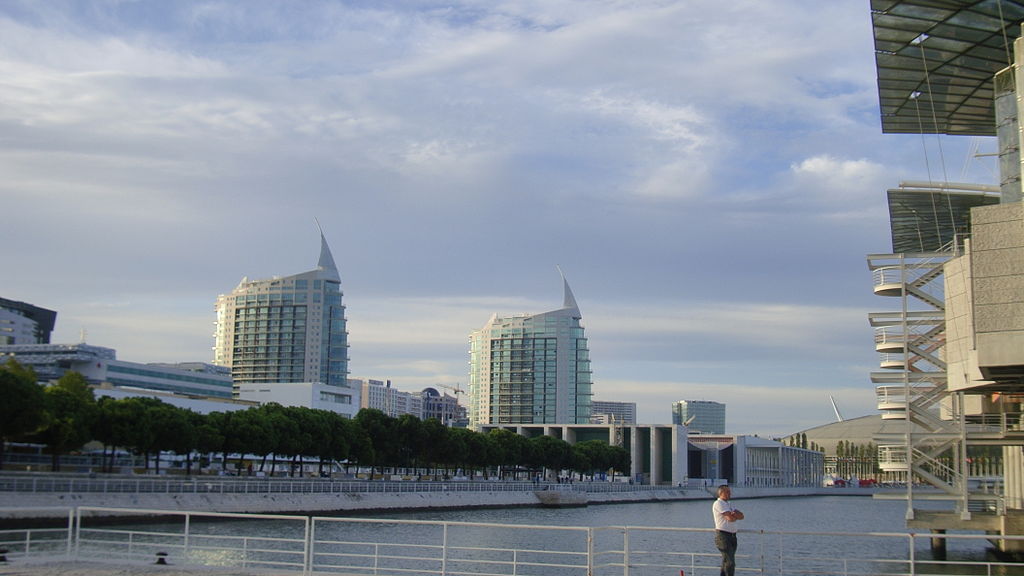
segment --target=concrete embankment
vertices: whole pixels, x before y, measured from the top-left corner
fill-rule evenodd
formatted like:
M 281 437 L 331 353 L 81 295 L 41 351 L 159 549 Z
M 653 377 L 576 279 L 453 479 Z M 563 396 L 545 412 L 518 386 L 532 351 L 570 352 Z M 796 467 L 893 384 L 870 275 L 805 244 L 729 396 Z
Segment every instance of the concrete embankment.
M 0 519 L 67 517 L 68 509 L 78 507 L 125 508 L 153 510 L 198 511 L 232 513 L 291 514 L 295 513 L 328 514 L 360 513 L 377 510 L 447 509 L 546 506 L 578 506 L 590 504 L 618 504 L 642 502 L 710 499 L 714 497 L 708 489 L 674 489 L 625 491 L 621 492 L 543 491 L 457 491 L 427 492 L 296 494 L 269 493 L 232 494 L 94 493 L 34 493 L 0 492 Z M 799 488 L 764 488 L 734 487 L 734 499 L 820 495 L 862 496 L 878 492 L 870 489 Z

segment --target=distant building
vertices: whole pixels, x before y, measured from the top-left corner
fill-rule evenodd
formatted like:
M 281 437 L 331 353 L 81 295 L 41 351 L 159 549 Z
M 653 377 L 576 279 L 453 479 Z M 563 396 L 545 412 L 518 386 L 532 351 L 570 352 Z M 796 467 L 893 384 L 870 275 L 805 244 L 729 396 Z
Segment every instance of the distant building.
M 423 403 L 423 420 L 433 418 L 449 426 L 456 427 L 468 427 L 467 409 L 458 403 L 457 397 L 441 393 L 431 386 L 420 392 Z
M 325 238 L 321 232 L 321 250 L 317 268 L 297 275 L 252 281 L 244 278 L 232 292 L 218 297 L 214 364 L 229 367 L 237 389 L 243 384 L 318 383 L 347 389 L 348 363 L 348 346 L 345 311 L 340 284 L 340 276 Z
M 667 425 L 631 425 L 627 426 L 584 424 L 551 425 L 545 424 L 536 425 L 523 424 L 519 425 L 482 425 L 478 431 L 485 433 L 495 429 L 506 429 L 528 438 L 547 436 L 558 438 L 570 444 L 594 440 L 604 441 L 611 445 L 621 446 L 629 453 L 630 465 L 630 479 L 641 484 L 677 486 L 684 485 L 692 475 L 687 472 L 687 441 L 686 430 L 683 426 Z
M 390 380 L 385 381 L 370 379 L 349 379 L 349 386 L 360 390 L 360 408 L 376 409 L 391 417 L 397 417 L 407 413 L 422 419 L 423 415 L 423 399 L 420 395 L 401 391 L 392 387 Z
M 12 357 L 20 363 L 34 369 L 40 382 L 48 382 L 58 379 L 68 371 L 80 372 L 90 384 L 107 384 L 120 388 L 133 388 L 165 392 L 188 396 L 203 396 L 217 398 L 232 398 L 232 382 L 230 374 L 220 367 L 195 363 L 187 365 L 193 369 L 184 369 L 164 364 L 144 364 L 117 360 L 115 349 L 85 344 L 35 344 L 29 345 L 0 346 L 0 357 Z
M 212 412 L 232 412 L 257 407 L 259 403 L 226 397 L 213 397 L 186 395 L 135 388 L 114 387 L 108 384 L 90 385 L 96 398 L 103 397 L 109 397 L 114 399 L 137 398 L 152 398 L 173 406 L 200 414 L 208 414 Z
M 0 298 L 0 345 L 41 344 L 49 344 L 55 324 L 57 312 L 32 305 L 27 303 Z
M 598 424 L 633 425 L 637 423 L 636 416 L 636 402 L 630 402 L 600 401 L 592 400 L 591 417 L 591 424 Z
M 688 461 L 687 468 L 690 478 L 701 478 L 738 486 L 759 487 L 821 487 L 825 467 L 823 454 L 816 451 L 787 446 L 780 442 L 752 436 L 734 436 L 708 434 L 688 437 Z
M 579 309 L 567 282 L 563 278 L 564 288 L 563 306 L 559 309 L 541 314 L 504 317 L 494 316 L 479 330 L 470 335 L 469 419 L 474 430 L 486 425 L 525 424 L 583 424 L 591 422 L 591 374 L 589 352 Z
M 691 434 L 725 434 L 725 414 L 726 408 L 725 404 L 711 401 L 691 400 L 682 400 L 672 403 L 672 418 L 673 424 L 686 425 Z
M 321 383 L 299 382 L 297 383 L 241 384 L 237 386 L 238 399 L 262 404 L 275 403 L 283 406 L 300 407 L 323 410 L 337 413 L 349 418 L 353 418 L 359 409 L 359 395 L 353 395 L 353 389 L 348 387 L 330 386 Z

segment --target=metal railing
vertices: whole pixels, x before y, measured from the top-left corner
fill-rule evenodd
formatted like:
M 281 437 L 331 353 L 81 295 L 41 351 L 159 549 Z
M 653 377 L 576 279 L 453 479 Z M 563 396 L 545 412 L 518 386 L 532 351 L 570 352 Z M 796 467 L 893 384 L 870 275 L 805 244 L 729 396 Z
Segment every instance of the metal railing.
M 317 478 L 303 479 L 286 478 L 178 477 L 117 476 L 103 477 L 41 475 L 0 475 L 0 492 L 47 493 L 79 493 L 240 494 L 330 494 L 353 493 L 414 493 L 481 492 L 531 492 L 541 490 L 556 490 L 593 493 L 679 490 L 679 487 L 663 485 L 645 485 L 616 482 L 578 482 L 572 483 L 513 481 L 395 481 L 387 480 L 343 481 Z
M 682 571 L 691 576 L 713 575 L 719 571 L 719 555 L 713 546 L 711 529 L 628 526 L 586 527 L 357 518 L 345 518 L 80 507 L 70 512 L 68 528 L 0 530 L 0 542 L 12 564 L 27 558 L 101 560 L 107 564 L 164 558 L 174 565 L 278 570 L 306 574 L 333 574 L 387 576 L 651 576 Z M 1024 574 L 1024 563 L 932 558 L 928 551 L 931 541 L 942 538 L 953 548 L 1004 539 L 1024 548 L 1024 536 L 949 534 L 741 531 L 737 574 L 833 576 L 967 574 Z M 117 526 L 98 519 L 113 514 L 135 519 Z

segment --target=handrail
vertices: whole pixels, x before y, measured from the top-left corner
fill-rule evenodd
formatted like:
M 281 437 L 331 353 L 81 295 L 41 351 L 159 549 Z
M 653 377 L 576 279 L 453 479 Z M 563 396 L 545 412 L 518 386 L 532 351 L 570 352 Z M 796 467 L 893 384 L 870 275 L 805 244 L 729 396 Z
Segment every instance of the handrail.
M 74 510 L 75 530 L 67 530 L 67 559 L 134 563 L 161 553 L 177 566 L 203 566 L 263 568 L 307 574 L 324 573 L 373 574 L 377 576 L 558 573 L 573 576 L 628 576 L 632 573 L 672 573 L 681 569 L 694 576 L 718 572 L 718 555 L 711 543 L 711 529 L 657 526 L 565 526 L 361 518 L 349 518 L 81 507 Z M 994 540 L 1024 542 L 1024 536 L 895 532 L 828 532 L 740 530 L 743 543 L 738 572 L 745 574 L 809 574 L 849 576 L 888 573 L 919 575 L 942 573 L 996 573 L 1015 563 L 924 558 L 919 549 L 930 540 L 990 542 Z M 117 526 L 95 521 L 93 513 L 113 513 L 121 515 L 162 516 L 166 521 L 149 526 L 131 523 Z M 47 529 L 0 530 L 0 543 L 10 546 L 13 531 L 22 535 L 18 541 L 31 542 L 43 538 Z M 13 563 L 32 556 L 53 558 L 51 550 L 26 546 L 8 553 Z M 211 525 L 209 521 L 223 519 L 247 521 Z
M 0 492 L 43 493 L 86 493 L 245 494 L 300 494 L 389 493 L 505 492 L 557 491 L 591 493 L 638 492 L 679 490 L 676 486 L 593 481 L 567 483 L 520 481 L 447 481 L 339 480 L 315 478 L 227 477 L 121 476 L 99 477 L 21 476 L 0 474 Z

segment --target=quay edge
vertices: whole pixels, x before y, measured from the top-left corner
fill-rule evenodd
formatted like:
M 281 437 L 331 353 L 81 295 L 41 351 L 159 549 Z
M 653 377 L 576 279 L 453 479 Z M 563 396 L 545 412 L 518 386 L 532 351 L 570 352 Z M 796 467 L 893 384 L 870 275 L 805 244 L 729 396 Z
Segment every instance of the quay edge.
M 615 492 L 564 491 L 565 497 L 556 502 L 542 491 L 479 491 L 364 493 L 359 492 L 299 494 L 275 493 L 226 494 L 154 493 L 44 493 L 0 492 L 0 521 L 66 517 L 69 509 L 84 506 L 88 507 L 186 511 L 199 510 L 214 512 L 285 514 L 307 513 L 314 514 L 364 513 L 382 510 L 459 509 L 569 505 L 576 506 L 686 500 L 709 500 L 714 498 L 711 490 L 695 488 L 667 488 L 660 490 L 646 490 Z M 878 493 L 878 489 L 840 488 L 755 488 L 736 486 L 733 493 L 734 499 L 820 495 L 843 496 L 868 496 Z

